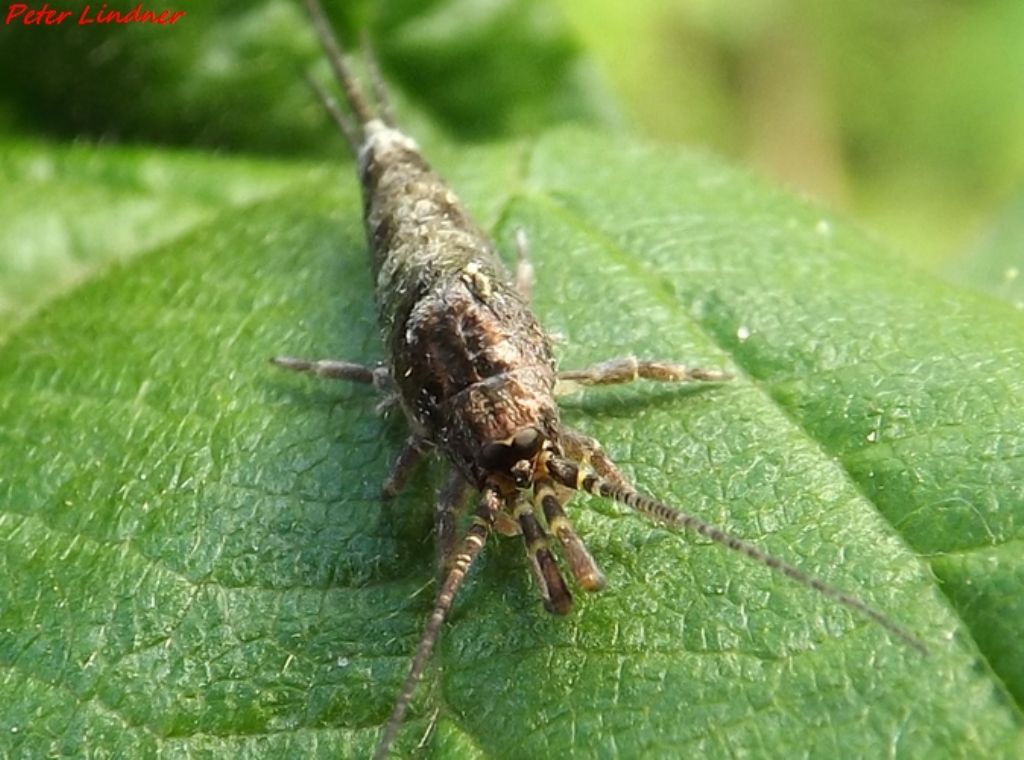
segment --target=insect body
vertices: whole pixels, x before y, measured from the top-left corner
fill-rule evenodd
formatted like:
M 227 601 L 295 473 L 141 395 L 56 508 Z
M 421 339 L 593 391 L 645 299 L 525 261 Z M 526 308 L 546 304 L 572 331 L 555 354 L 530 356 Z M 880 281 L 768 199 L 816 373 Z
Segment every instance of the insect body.
M 373 384 L 398 400 L 412 431 L 384 486 L 385 496 L 397 493 L 416 464 L 430 451 L 438 452 L 453 466 L 439 499 L 436 530 L 444 572 L 437 599 L 377 750 L 378 758 L 387 753 L 460 584 L 496 525 L 515 528 L 526 544 L 527 558 L 547 610 L 567 614 L 573 600 L 548 541 L 553 535 L 577 586 L 590 592 L 604 587 L 604 577 L 565 514 L 562 506 L 573 491 L 585 491 L 618 501 L 658 521 L 692 530 L 814 589 L 872 619 L 919 650 L 925 647 L 903 628 L 857 598 L 815 578 L 729 533 L 634 490 L 596 441 L 562 424 L 554 396 L 559 379 L 585 385 L 629 382 L 639 378 L 666 381 L 729 379 L 727 373 L 628 358 L 608 361 L 580 371 L 557 373 L 549 340 L 526 304 L 530 274 L 523 241 L 516 280 L 505 271 L 489 238 L 476 226 L 453 193 L 426 163 L 414 141 L 394 126 L 377 73 L 372 74 L 375 105 L 362 93 L 316 0 L 304 0 L 355 121 L 313 83 L 357 159 L 380 323 L 389 356 L 386 366 L 373 368 L 341 361 L 275 358 L 276 365 L 319 375 Z M 455 513 L 471 490 L 480 494 L 471 528 L 456 542 Z

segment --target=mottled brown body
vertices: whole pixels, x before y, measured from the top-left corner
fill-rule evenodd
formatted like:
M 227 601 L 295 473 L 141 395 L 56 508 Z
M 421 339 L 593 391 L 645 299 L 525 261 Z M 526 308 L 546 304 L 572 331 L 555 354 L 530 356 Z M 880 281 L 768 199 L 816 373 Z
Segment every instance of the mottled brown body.
M 397 396 L 413 431 L 386 481 L 384 495 L 396 494 L 425 452 L 433 447 L 455 466 L 438 498 L 437 533 L 444 572 L 434 606 L 374 757 L 386 756 L 455 596 L 473 562 L 495 528 L 520 533 L 526 546 L 527 560 L 547 610 L 565 615 L 573 600 L 548 541 L 553 536 L 578 588 L 594 592 L 604 587 L 605 579 L 562 508 L 573 491 L 584 491 L 619 502 L 659 522 L 693 531 L 815 590 L 869 618 L 923 652 L 924 645 L 895 622 L 857 598 L 715 526 L 635 490 L 596 441 L 561 424 L 554 396 L 557 380 L 574 386 L 623 383 L 641 379 L 664 381 L 729 379 L 728 373 L 627 357 L 557 374 L 549 341 L 526 304 L 527 277 L 518 276 L 514 287 L 491 242 L 468 216 L 458 199 L 426 163 L 414 141 L 395 127 L 377 76 L 372 77 L 377 104 L 371 104 L 358 85 L 316 0 L 304 0 L 348 105 L 358 120 L 354 123 L 317 84 L 312 83 L 358 160 L 379 317 L 388 356 L 386 368 L 333 360 L 273 359 L 278 366 L 373 385 Z M 456 545 L 454 516 L 470 489 L 480 493 L 473 521 Z
M 493 468 L 488 445 L 510 440 L 520 431 L 534 429 L 549 441 L 557 438 L 558 412 L 553 393 L 556 377 L 550 342 L 512 282 L 488 238 L 477 227 L 454 194 L 423 159 L 411 138 L 375 120 L 365 126 L 367 136 L 358 158 L 364 198 L 364 217 L 376 283 L 375 294 L 391 372 L 406 414 L 415 432 L 442 451 L 474 487 L 481 488 Z

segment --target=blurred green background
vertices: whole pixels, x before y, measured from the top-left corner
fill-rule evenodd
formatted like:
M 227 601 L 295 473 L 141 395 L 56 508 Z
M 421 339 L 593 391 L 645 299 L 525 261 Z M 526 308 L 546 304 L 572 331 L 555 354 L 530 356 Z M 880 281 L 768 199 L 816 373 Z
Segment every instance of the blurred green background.
M 609 0 L 561 0 L 570 20 L 642 132 L 662 138 L 706 145 L 862 219 L 919 262 L 955 273 L 975 255 L 1004 212 L 1019 220 L 1011 198 L 1024 188 L 1024 4 L 1018 0 L 967 2 L 936 0 L 825 2 L 818 0 L 739 0 L 642 0 L 630 4 Z
M 425 140 L 475 141 L 525 137 L 567 120 L 706 148 L 853 215 L 921 266 L 1015 302 L 1024 301 L 1016 275 L 1023 264 L 1024 214 L 1024 3 L 1019 0 L 960 2 L 941 0 L 822 2 L 811 0 L 390 0 L 326 2 L 349 41 L 369 27 L 404 120 Z M 303 16 L 293 0 L 180 0 L 167 6 L 189 13 L 175 26 L 132 25 L 35 27 L 0 25 L 0 135 L 197 146 L 225 151 L 322 158 L 340 155 L 343 149 L 299 76 L 308 66 L 327 74 Z

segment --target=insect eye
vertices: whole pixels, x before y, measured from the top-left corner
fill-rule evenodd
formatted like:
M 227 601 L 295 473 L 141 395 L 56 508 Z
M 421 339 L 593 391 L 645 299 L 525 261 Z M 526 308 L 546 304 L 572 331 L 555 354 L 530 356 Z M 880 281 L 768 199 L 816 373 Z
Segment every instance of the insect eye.
M 533 457 L 540 448 L 542 440 L 540 432 L 534 428 L 524 428 L 516 434 L 513 439 L 511 448 L 515 451 L 519 459 L 529 459 Z
M 478 459 L 481 466 L 485 469 L 491 471 L 505 470 L 513 464 L 516 459 L 511 454 L 511 448 L 507 444 L 501 443 L 488 443 L 481 450 Z
M 489 443 L 482 447 L 478 459 L 481 466 L 490 471 L 509 471 L 517 462 L 532 459 L 540 449 L 543 439 L 539 431 L 534 428 L 526 428 L 516 433 L 510 441 Z

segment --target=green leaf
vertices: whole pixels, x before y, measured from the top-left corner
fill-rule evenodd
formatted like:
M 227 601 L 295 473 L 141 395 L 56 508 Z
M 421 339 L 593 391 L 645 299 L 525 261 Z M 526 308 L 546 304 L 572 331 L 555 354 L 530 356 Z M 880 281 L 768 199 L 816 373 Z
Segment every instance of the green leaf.
M 113 153 L 96 152 L 92 146 L 81 145 L 55 152 L 44 144 L 13 139 L 0 141 L 0 196 L 6 200 L 0 207 L 0 336 L 29 311 L 114 260 L 122 260 L 173 239 L 198 226 L 207 224 L 222 212 L 280 192 L 286 183 L 299 181 L 303 173 L 292 166 L 225 160 L 210 155 L 178 153 L 172 157 L 151 151 L 123 150 Z
M 1010 756 L 1020 748 L 1024 681 L 1021 534 L 1024 482 L 1022 316 L 1010 307 L 904 270 L 848 224 L 700 156 L 558 131 L 531 145 L 465 149 L 434 157 L 506 251 L 517 227 L 527 230 L 537 274 L 535 309 L 560 342 L 565 366 L 631 353 L 735 369 L 735 382 L 707 387 L 634 386 L 592 390 L 564 401 L 565 420 L 598 437 L 642 488 L 722 525 L 877 605 L 929 643 L 925 659 L 873 625 L 747 560 L 593 498 L 574 499 L 569 513 L 610 579 L 606 592 L 584 596 L 566 619 L 542 611 L 517 539 L 493 539 L 460 598 L 400 737 L 399 752 L 432 757 L 643 756 Z M 249 207 L 229 209 L 130 262 L 107 267 L 21 324 L 0 348 L 0 689 L 0 754 L 194 757 L 365 756 L 371 751 L 415 649 L 433 594 L 432 501 L 444 467 L 426 468 L 394 503 L 379 504 L 378 489 L 406 431 L 400 417 L 378 418 L 371 390 L 277 372 L 265 359 L 281 352 L 372 361 L 380 358 L 356 187 L 345 166 L 320 175 L 303 170 Z M 96 194 L 135 155 L 97 150 Z M 265 166 L 227 162 L 219 170 L 260 182 Z

